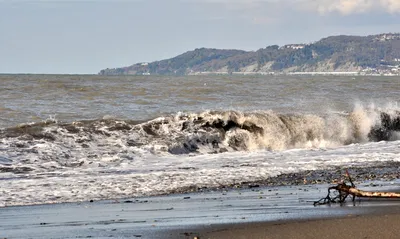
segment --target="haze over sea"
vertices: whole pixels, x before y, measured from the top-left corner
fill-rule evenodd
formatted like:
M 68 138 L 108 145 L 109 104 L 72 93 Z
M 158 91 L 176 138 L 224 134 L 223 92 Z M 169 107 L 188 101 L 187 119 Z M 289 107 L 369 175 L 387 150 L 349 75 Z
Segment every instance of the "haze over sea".
M 282 174 L 307 170 L 326 169 L 336 166 L 353 166 L 362 167 L 400 160 L 400 107 L 399 103 L 400 77 L 350 76 L 186 76 L 179 77 L 161 76 L 36 75 L 0 75 L 0 206 L 93 200 L 155 195 L 183 192 L 205 187 L 212 188 L 261 180 Z

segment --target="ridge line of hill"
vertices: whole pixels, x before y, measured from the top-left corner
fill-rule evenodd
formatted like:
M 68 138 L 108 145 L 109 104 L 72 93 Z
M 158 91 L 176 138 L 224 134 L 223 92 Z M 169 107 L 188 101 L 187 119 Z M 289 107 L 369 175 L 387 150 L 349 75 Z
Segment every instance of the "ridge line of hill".
M 187 75 L 210 74 L 302 74 L 325 73 L 379 74 L 400 75 L 400 33 L 383 33 L 383 34 L 364 36 L 351 36 L 343 35 L 326 37 L 316 42 L 308 44 L 291 44 L 282 46 L 274 45 L 254 51 L 248 51 L 229 49 L 200 48 L 186 52 L 173 58 L 147 63 L 139 63 L 126 67 L 102 69 L 98 74 L 102 75 Z

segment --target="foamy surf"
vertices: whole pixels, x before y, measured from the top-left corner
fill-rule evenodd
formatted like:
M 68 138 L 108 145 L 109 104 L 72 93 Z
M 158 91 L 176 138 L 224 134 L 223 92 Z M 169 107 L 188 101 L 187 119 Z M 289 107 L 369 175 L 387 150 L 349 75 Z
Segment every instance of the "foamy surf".
M 21 156 L 35 156 L 35 159 L 57 156 L 56 158 L 71 163 L 77 160 L 86 160 L 92 158 L 101 158 L 135 154 L 141 151 L 145 151 L 155 154 L 203 154 L 239 151 L 304 149 L 311 148 L 330 148 L 357 143 L 397 140 L 400 127 L 400 109 L 357 108 L 350 113 L 316 115 L 310 114 L 281 114 L 271 111 L 244 112 L 236 111 L 206 111 L 199 113 L 179 113 L 143 122 L 128 120 L 120 120 L 109 118 L 97 120 L 79 121 L 71 123 L 61 123 L 54 120 L 49 120 L 38 123 L 25 124 L 0 130 L 0 137 L 2 141 L 4 158 L 13 157 L 6 152 L 11 148 Z
M 242 112 L 238 111 L 206 111 L 198 113 L 179 113 L 146 121 L 121 120 L 110 118 L 69 123 L 58 122 L 53 119 L 38 123 L 26 124 L 0 130 L 0 156 L 1 190 L 0 201 L 5 205 L 14 205 L 103 199 L 155 195 L 182 192 L 204 187 L 211 188 L 261 180 L 282 174 L 342 166 L 361 166 L 372 165 L 377 162 L 395 162 L 400 160 L 399 153 L 400 112 L 398 108 L 356 107 L 351 113 L 309 114 L 281 114 L 271 111 Z

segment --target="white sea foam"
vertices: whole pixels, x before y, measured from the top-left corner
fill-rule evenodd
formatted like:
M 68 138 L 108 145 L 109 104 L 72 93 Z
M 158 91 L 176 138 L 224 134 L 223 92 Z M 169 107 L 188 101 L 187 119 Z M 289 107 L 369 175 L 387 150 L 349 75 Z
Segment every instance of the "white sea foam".
M 7 205 L 46 203 L 130 197 L 163 194 L 186 188 L 215 187 L 237 183 L 261 180 L 276 175 L 304 170 L 314 170 L 337 166 L 345 168 L 352 166 L 366 166 L 377 162 L 400 161 L 400 141 L 380 142 L 361 144 L 354 144 L 331 149 L 308 149 L 280 151 L 231 152 L 221 154 L 190 156 L 191 155 L 165 156 L 156 156 L 145 152 L 142 157 L 123 161 L 117 158 L 108 158 L 92 164 L 74 168 L 56 168 L 51 171 L 25 173 L 22 178 L 11 175 L 3 175 L 3 180 L 0 180 L 1 188 L 0 201 Z M 51 165 L 41 165 L 50 169 Z

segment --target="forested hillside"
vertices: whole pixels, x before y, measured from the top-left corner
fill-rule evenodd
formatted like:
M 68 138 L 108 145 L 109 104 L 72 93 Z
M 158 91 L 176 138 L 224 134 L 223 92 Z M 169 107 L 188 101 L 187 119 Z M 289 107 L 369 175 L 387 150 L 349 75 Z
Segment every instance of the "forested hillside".
M 183 75 L 203 73 L 217 73 L 248 72 L 257 73 L 280 72 L 284 73 L 295 72 L 316 72 L 378 70 L 385 69 L 394 70 L 399 69 L 400 61 L 400 34 L 378 34 L 380 35 L 362 36 L 331 36 L 311 44 L 293 44 L 282 46 L 275 45 L 260 49 L 256 51 L 226 50 L 203 48 L 196 49 L 182 54 L 173 58 L 149 63 L 139 63 L 126 67 L 101 70 L 99 74 L 108 75 L 132 74 Z

